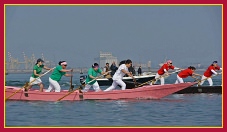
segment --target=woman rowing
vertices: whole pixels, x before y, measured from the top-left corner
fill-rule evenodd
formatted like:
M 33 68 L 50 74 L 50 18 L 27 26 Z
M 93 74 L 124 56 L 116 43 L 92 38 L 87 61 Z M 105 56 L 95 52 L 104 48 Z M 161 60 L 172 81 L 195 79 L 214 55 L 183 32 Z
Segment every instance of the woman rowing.
M 49 78 L 49 86 L 47 90 L 44 92 L 49 92 L 53 90 L 54 88 L 55 92 L 60 92 L 61 90 L 61 88 L 58 82 L 60 81 L 63 75 L 69 77 L 74 76 L 71 74 L 66 74 L 66 72 L 69 72 L 74 70 L 72 69 L 66 69 L 67 65 L 67 62 L 65 61 L 61 61 L 57 64 L 59 64 L 54 70 L 50 77 Z
M 128 68 L 132 65 L 132 61 L 129 59 L 125 61 L 125 64 L 121 64 L 118 69 L 115 73 L 112 79 L 113 79 L 113 82 L 111 86 L 105 90 L 103 91 L 110 91 L 116 88 L 118 84 L 119 85 L 120 85 L 122 90 L 125 90 L 126 89 L 126 85 L 122 80 L 124 75 L 127 74 L 128 76 L 133 78 L 134 81 L 135 79 L 132 74 L 128 71 Z
M 106 72 L 105 72 L 100 69 L 98 64 L 96 63 L 95 63 L 91 66 L 93 67 L 89 69 L 88 72 L 88 77 L 86 78 L 86 82 L 85 82 L 86 84 L 84 90 L 80 90 L 83 92 L 88 92 L 89 88 L 90 90 L 91 85 L 95 91 L 96 92 L 102 91 L 99 86 L 98 82 L 96 80 L 96 76 L 97 78 L 98 74 L 105 74 L 109 72 L 110 71 Z
M 44 62 L 43 60 L 39 58 L 38 60 L 37 58 L 37 61 L 33 68 L 33 72 L 30 78 L 30 82 L 32 82 L 27 88 L 26 90 L 28 90 L 32 88 L 32 86 L 36 84 L 39 85 L 40 89 L 40 90 L 38 91 L 43 92 L 43 88 L 44 86 L 41 79 L 38 77 L 42 76 L 42 69 L 50 70 L 52 68 L 49 68 L 43 64 Z
M 170 69 L 174 70 L 175 69 L 181 69 L 179 68 L 178 68 L 172 65 L 172 61 L 170 60 L 169 60 L 164 64 L 163 65 L 158 71 L 156 74 L 155 78 L 155 82 L 151 82 L 150 85 L 152 85 L 156 83 L 158 78 L 159 80 L 160 78 L 161 84 L 162 85 L 164 85 L 165 82 L 164 77 L 163 75 L 168 76 L 169 75 L 168 70 Z
M 213 62 L 207 69 L 204 73 L 201 79 L 201 83 L 200 81 L 199 85 L 202 85 L 206 79 L 208 81 L 210 86 L 213 86 L 213 82 L 211 77 L 213 73 L 214 74 L 216 75 L 219 74 L 215 71 L 220 70 L 221 70 L 223 69 L 219 67 L 217 63 L 219 63 L 217 61 L 213 61 Z
M 191 66 L 187 68 L 188 69 L 182 70 L 182 71 L 178 73 L 176 82 L 174 83 L 176 84 L 180 83 L 184 83 L 183 78 L 188 78 L 186 77 L 190 76 L 195 79 L 198 79 L 194 76 L 202 76 L 199 74 L 197 74 L 193 72 L 197 69 L 195 67 Z

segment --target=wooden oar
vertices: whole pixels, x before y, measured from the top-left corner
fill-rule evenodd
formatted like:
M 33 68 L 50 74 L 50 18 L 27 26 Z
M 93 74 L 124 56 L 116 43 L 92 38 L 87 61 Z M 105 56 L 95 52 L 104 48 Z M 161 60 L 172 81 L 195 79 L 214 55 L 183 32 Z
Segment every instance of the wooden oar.
M 199 87 L 201 82 L 206 80 L 210 78 L 212 78 L 218 75 L 222 74 L 222 72 L 221 72 L 217 74 L 206 78 L 202 80 L 200 80 L 198 81 L 198 85 Z
M 154 79 L 150 80 L 139 85 L 137 86 L 140 87 L 144 85 L 152 82 L 153 80 Z
M 197 82 L 201 81 L 199 79 L 195 77 L 194 80 L 195 78 L 194 82 L 195 82 L 199 81 Z M 192 78 L 193 78 L 193 77 L 192 76 Z
M 138 83 L 137 83 L 135 78 L 133 78 L 134 84 L 136 89 L 138 87 Z
M 70 86 L 69 91 L 69 92 L 73 91 L 74 86 L 72 84 L 72 75 L 73 71 L 71 71 Z
M 81 87 L 86 85 L 86 83 L 85 83 L 81 85 L 74 90 L 69 92 L 57 100 L 57 101 L 61 101 L 61 100 L 75 91 L 79 89 L 80 90 L 83 88 Z M 108 73 L 112 71 L 108 71 L 108 72 L 97 77 L 87 83 L 88 84 L 92 82 L 97 79 L 102 77 Z M 82 92 L 81 90 L 80 92 Z
M 56 68 L 57 67 L 55 67 L 51 69 L 46 72 L 40 76 L 34 79 L 30 82 L 26 82 L 26 84 L 18 90 L 16 91 L 5 99 L 5 102 L 7 100 L 18 92 L 22 90 L 23 88 L 26 89 L 27 89 L 27 87 L 35 81 L 37 81 L 35 80 L 40 78 L 52 70 Z

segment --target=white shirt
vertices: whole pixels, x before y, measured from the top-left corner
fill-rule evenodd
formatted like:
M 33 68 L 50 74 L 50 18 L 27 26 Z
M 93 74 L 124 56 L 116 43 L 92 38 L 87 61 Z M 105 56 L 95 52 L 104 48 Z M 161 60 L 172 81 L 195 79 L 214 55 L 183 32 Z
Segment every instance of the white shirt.
M 215 74 L 216 76 L 217 74 L 217 72 L 212 69 L 211 72 Z
M 128 69 L 125 64 L 121 64 L 123 65 L 120 65 L 118 69 L 115 73 L 113 77 L 113 80 L 116 80 L 123 79 L 123 76 L 126 74 L 121 71 L 123 69 L 128 72 Z

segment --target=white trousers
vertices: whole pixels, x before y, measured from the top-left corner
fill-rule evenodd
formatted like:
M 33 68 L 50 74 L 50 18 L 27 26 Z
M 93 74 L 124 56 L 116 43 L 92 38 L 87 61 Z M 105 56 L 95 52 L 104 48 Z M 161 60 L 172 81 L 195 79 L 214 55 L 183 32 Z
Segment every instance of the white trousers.
M 177 75 L 177 79 L 175 83 L 176 84 L 180 83 L 184 83 L 183 79 Z
M 201 86 L 203 84 L 205 80 L 203 80 L 207 78 L 207 80 L 209 82 L 209 86 L 213 86 L 213 82 L 211 78 L 208 78 L 207 77 L 203 75 L 201 79 L 202 80 L 200 84 Z
M 49 76 L 49 86 L 47 90 L 44 92 L 49 92 L 53 90 L 54 88 L 55 90 L 55 92 L 60 92 L 61 88 L 58 82 L 54 80 L 52 80 Z
M 120 85 L 122 90 L 125 90 L 126 89 L 126 85 L 121 79 L 119 80 L 113 80 L 113 82 L 111 86 L 105 90 L 103 91 L 110 91 L 116 88 L 118 84 L 119 85 Z
M 97 81 L 92 85 L 87 84 L 84 89 L 83 91 L 82 89 L 82 92 L 86 92 L 90 89 L 91 85 L 95 91 L 96 92 L 101 91 L 101 90 Z
M 31 77 L 30 78 L 30 83 L 31 81 L 32 83 L 29 85 L 33 85 L 42 83 L 41 79 L 40 78 L 36 78 L 37 79 L 33 82 L 32 81 L 35 79 L 35 78 Z
M 155 85 L 158 80 L 156 79 L 159 79 L 161 83 L 161 85 L 164 85 L 165 83 L 164 77 L 161 77 L 161 74 L 160 76 L 157 72 L 155 77 L 156 81 L 154 83 Z M 149 84 L 152 85 L 152 82 Z

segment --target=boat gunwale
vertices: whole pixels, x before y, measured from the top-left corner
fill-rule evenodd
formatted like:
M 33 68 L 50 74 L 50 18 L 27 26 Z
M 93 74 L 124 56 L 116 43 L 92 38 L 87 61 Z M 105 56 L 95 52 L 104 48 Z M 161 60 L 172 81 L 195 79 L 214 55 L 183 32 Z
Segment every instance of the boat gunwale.
M 105 91 L 96 92 L 92 90 L 91 90 L 88 92 L 83 92 L 82 94 L 78 92 L 80 91 L 79 90 L 75 90 L 72 94 L 75 93 L 79 93 L 80 96 L 81 95 L 93 95 L 110 94 L 118 94 L 125 93 L 140 92 L 151 91 L 160 89 L 164 89 L 173 88 L 171 87 L 163 87 L 166 86 L 172 86 L 177 87 L 173 85 L 182 85 L 187 83 L 180 83 L 178 84 L 173 84 L 157 85 L 145 85 L 137 88 L 121 90 L 122 89 L 117 89 L 110 91 L 103 92 Z M 50 95 L 58 95 L 67 94 L 68 92 L 68 90 L 61 90 L 61 92 L 39 92 L 39 90 L 32 90 L 34 89 L 28 91 L 29 94 Z M 10 92 L 10 90 L 15 91 L 19 90 L 20 88 L 12 86 L 12 87 L 10 86 L 6 86 L 10 88 L 6 88 L 7 92 Z M 185 87 L 189 87 L 195 84 L 195 82 L 187 82 L 188 84 L 189 85 Z M 44 90 L 46 90 L 45 88 Z

